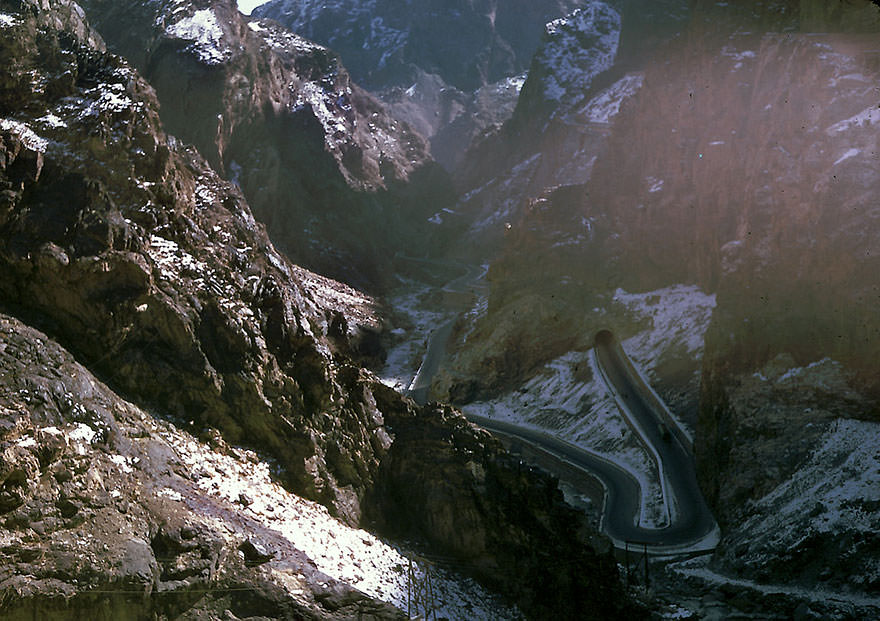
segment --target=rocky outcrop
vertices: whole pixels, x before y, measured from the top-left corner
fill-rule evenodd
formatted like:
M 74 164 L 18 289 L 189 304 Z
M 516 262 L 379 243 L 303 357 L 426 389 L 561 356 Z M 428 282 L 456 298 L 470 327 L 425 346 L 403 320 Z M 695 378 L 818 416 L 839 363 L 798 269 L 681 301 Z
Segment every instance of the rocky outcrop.
M 82 4 L 113 50 L 130 60 L 157 91 L 162 119 L 170 133 L 195 145 L 217 171 L 240 186 L 257 216 L 283 251 L 299 263 L 353 283 L 375 286 L 384 282 L 389 263 L 385 247 L 405 248 L 413 238 L 425 239 L 429 232 L 427 218 L 449 199 L 444 175 L 430 159 L 425 140 L 403 123 L 391 118 L 382 104 L 352 82 L 336 53 L 289 32 L 270 21 L 250 21 L 239 13 L 233 0 L 219 0 L 204 4 L 171 1 L 146 3 L 91 0 Z
M 637 618 L 644 614 L 625 600 L 618 585 L 603 584 L 603 578 L 617 573 L 609 541 L 588 526 L 586 515 L 565 504 L 555 479 L 527 466 L 505 452 L 500 443 L 447 406 L 430 405 L 418 411 L 400 401 L 388 388 L 376 398 L 396 439 L 379 471 L 375 493 L 385 511 L 375 520 L 379 528 L 400 537 L 425 541 L 442 554 L 455 558 L 470 573 L 512 598 L 534 619 L 548 617 L 603 619 L 622 616 Z M 571 538 L 579 542 L 575 547 L 561 542 Z
M 388 439 L 356 369 L 332 365 L 333 356 L 346 350 L 348 330 L 358 331 L 359 318 L 342 310 L 324 310 L 315 300 L 325 285 L 280 256 L 254 220 L 238 188 L 219 178 L 198 154 L 163 134 L 153 91 L 124 61 L 63 37 L 57 30 L 34 27 L 34 18 L 19 13 L 20 22 L 1 33 L 18 52 L 20 96 L 30 104 L 2 123 L 4 205 L 0 251 L 4 267 L 0 290 L 21 316 L 44 325 L 91 367 L 128 394 L 186 420 L 223 429 L 230 441 L 260 445 L 281 458 L 293 489 L 336 506 L 338 513 L 356 521 L 358 496 Z M 369 323 L 368 299 L 339 290 L 330 295 L 354 301 L 353 308 Z M 67 76 L 64 88 L 45 96 L 39 85 Z M 36 54 L 50 48 L 60 65 L 46 67 Z
M 178 463 L 194 441 L 151 413 L 171 419 L 219 448 L 242 445 L 260 449 L 227 468 L 270 471 L 291 491 L 322 503 L 350 525 L 368 518 L 391 532 L 421 535 L 431 547 L 471 560 L 456 527 L 472 527 L 488 544 L 478 548 L 475 575 L 521 601 L 524 611 L 539 616 L 550 610 L 573 619 L 581 603 L 602 610 L 628 606 L 605 542 L 584 530 L 574 514 L 560 505 L 551 479 L 519 469 L 493 441 L 451 410 L 417 409 L 352 361 L 372 353 L 370 334 L 379 326 L 373 301 L 364 294 L 296 266 L 276 250 L 236 186 L 222 179 L 199 153 L 165 133 L 154 89 L 124 59 L 106 52 L 73 4 L 0 2 L 0 48 L 13 59 L 0 84 L 0 296 L 5 313 L 0 351 L 6 373 L 0 382 L 0 513 L 3 517 L 4 614 L 64 616 L 98 604 L 109 608 L 104 618 L 203 611 L 207 619 L 224 609 L 281 618 L 350 618 L 359 612 L 392 619 L 396 613 L 353 590 L 324 579 L 283 542 L 273 551 L 263 539 L 278 537 L 238 518 L 228 503 L 209 502 L 198 483 L 209 464 Z M 538 552 L 514 565 L 528 575 L 579 596 L 557 602 L 551 591 L 515 590 L 506 550 L 531 551 L 532 545 L 570 555 L 580 571 L 548 564 L 555 556 Z M 401 492 L 415 482 L 444 492 L 401 501 Z M 465 503 L 472 503 L 460 522 L 448 502 Z M 451 437 L 469 448 L 443 457 Z M 209 517 L 220 514 L 236 523 L 225 530 Z M 440 476 L 462 483 L 461 491 L 442 487 Z M 233 503 L 246 508 L 253 504 L 246 490 Z M 487 486 L 470 476 L 481 470 L 490 473 Z M 447 462 L 442 473 L 436 470 L 429 454 Z M 115 497 L 108 481 L 120 481 Z M 212 466 L 218 486 L 223 472 Z
M 401 619 L 404 614 L 388 604 L 374 600 L 317 570 L 311 559 L 239 508 L 200 489 L 204 465 L 187 461 L 177 440 L 187 435 L 119 397 L 47 336 L 8 316 L 0 314 L 0 358 L 4 371 L 0 379 L 0 592 L 0 616 L 9 620 L 86 618 L 109 620 L 188 616 L 207 619 L 228 619 L 230 613 L 248 617 L 257 611 L 266 618 L 349 619 L 359 615 L 377 619 Z M 280 558 L 271 564 L 251 550 L 269 545 Z
M 550 114 L 563 114 L 582 103 L 597 75 L 611 68 L 617 55 L 621 26 L 621 15 L 606 3 L 594 2 L 585 8 L 577 10 L 565 17 L 552 21 L 546 25 L 541 47 L 534 57 L 512 122 L 545 123 Z

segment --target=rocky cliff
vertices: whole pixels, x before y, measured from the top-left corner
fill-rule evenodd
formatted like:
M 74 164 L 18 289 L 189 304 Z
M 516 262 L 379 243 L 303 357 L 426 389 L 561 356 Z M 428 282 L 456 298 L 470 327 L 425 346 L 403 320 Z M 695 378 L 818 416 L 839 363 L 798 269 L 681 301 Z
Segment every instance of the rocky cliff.
M 856 419 L 878 423 L 876 290 L 876 195 L 880 190 L 877 166 L 880 9 L 870 3 L 695 3 L 691 3 L 691 18 L 678 35 L 641 60 L 618 53 L 615 67 L 596 78 L 587 89 L 540 114 L 530 114 L 474 150 L 474 162 L 504 162 L 500 173 L 487 182 L 463 175 L 478 234 L 488 229 L 501 246 L 489 269 L 490 294 L 477 321 L 462 326 L 454 369 L 435 389 L 463 402 L 517 388 L 545 363 L 571 350 L 588 349 L 595 329 L 610 324 L 626 338 L 651 329 L 621 301 L 637 291 L 661 304 L 661 292 L 676 284 L 694 285 L 716 297 L 702 361 L 681 359 L 682 348 L 664 353 L 650 371 L 669 396 L 686 390 L 691 409 L 682 415 L 696 427 L 697 464 L 703 488 L 732 540 L 749 541 L 745 526 L 768 509 L 791 484 L 834 437 L 835 420 Z M 856 517 L 863 510 L 875 516 L 876 489 L 852 482 L 857 497 L 848 499 L 851 515 L 831 529 L 811 524 L 806 542 L 787 540 L 786 580 L 797 576 L 816 585 L 824 551 L 846 548 L 855 536 L 854 556 L 871 566 L 870 536 Z M 855 569 L 837 579 L 854 587 L 876 570 Z M 851 484 L 839 481 L 823 490 L 823 506 L 833 506 L 835 494 Z M 543 136 L 561 136 L 536 142 L 527 122 L 536 116 L 543 119 Z M 724 561 L 742 570 L 731 548 Z M 763 564 L 774 544 L 765 541 Z M 565 102 L 583 100 L 571 113 Z M 566 121 L 556 128 L 553 113 Z
M 91 609 L 98 618 L 245 615 L 285 618 L 350 618 L 357 613 L 392 619 L 400 613 L 327 577 L 327 552 L 302 553 L 312 536 L 274 521 L 307 512 L 289 492 L 321 502 L 347 524 L 373 523 L 392 536 L 417 536 L 428 548 L 448 554 L 533 616 L 612 616 L 630 609 L 608 549 L 577 513 L 561 504 L 553 479 L 511 461 L 498 443 L 447 408 L 416 408 L 354 363 L 370 351 L 368 333 L 379 320 L 369 296 L 296 266 L 276 250 L 237 186 L 219 176 L 197 150 L 165 133 L 155 89 L 121 57 L 108 52 L 78 6 L 64 0 L 0 1 L 0 53 L 8 70 L 0 78 L 0 288 L 2 339 L 0 502 L 4 615 L 60 618 Z M 256 471 L 285 485 L 256 503 L 246 480 Z M 389 593 L 373 586 L 372 595 L 400 603 Z M 195 20 L 193 6 L 181 9 Z
M 390 263 L 386 247 L 404 248 L 415 237 L 424 241 L 429 232 L 427 218 L 449 200 L 444 174 L 430 161 L 425 140 L 405 124 L 390 117 L 384 106 L 354 83 L 336 53 L 293 34 L 268 21 L 248 21 L 230 0 L 199 4 L 184 2 L 110 2 L 91 0 L 82 4 L 112 49 L 130 60 L 156 89 L 162 120 L 174 135 L 197 146 L 217 172 L 238 185 L 283 251 L 300 263 L 357 284 L 377 286 L 385 281 Z

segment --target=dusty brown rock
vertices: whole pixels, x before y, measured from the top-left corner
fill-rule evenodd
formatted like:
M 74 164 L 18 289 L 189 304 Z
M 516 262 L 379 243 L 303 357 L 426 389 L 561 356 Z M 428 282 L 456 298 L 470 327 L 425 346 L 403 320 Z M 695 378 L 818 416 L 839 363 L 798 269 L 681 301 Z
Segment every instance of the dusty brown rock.
M 0 315 L 0 401 L 3 405 L 3 421 L 16 421 L 0 441 L 0 455 L 18 464 L 4 480 L 4 489 L 13 483 L 23 491 L 15 508 L 0 504 L 0 615 L 5 619 L 142 619 L 187 616 L 206 619 L 228 619 L 227 610 L 282 619 L 345 619 L 369 610 L 375 619 L 401 618 L 400 612 L 316 571 L 310 560 L 286 543 L 282 566 L 260 571 L 252 562 L 254 554 L 239 558 L 238 548 L 245 537 L 254 537 L 254 523 L 247 526 L 223 518 L 224 503 L 198 489 L 196 476 L 168 443 L 167 433 L 175 428 L 157 421 L 104 386 L 49 337 L 5 315 Z M 286 588 L 273 571 L 292 572 L 299 589 Z M 60 439 L 67 450 L 45 452 L 46 438 Z M 338 595 L 333 607 L 321 603 L 329 588 Z M 170 495 L 172 486 L 185 492 Z M 253 549 L 264 548 L 258 538 Z

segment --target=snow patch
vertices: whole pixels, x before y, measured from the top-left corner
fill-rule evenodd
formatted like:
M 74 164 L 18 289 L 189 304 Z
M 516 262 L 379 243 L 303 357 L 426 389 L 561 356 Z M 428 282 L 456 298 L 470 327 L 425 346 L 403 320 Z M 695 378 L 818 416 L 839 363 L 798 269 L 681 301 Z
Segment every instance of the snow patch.
M 645 179 L 650 185 L 648 192 L 653 194 L 662 190 L 664 186 L 664 180 L 650 176 Z
M 16 445 L 23 448 L 32 448 L 36 447 L 36 441 L 34 437 L 30 436 L 25 436 L 17 441 Z
M 614 295 L 614 300 L 623 305 L 639 318 L 649 320 L 652 327 L 624 341 L 624 348 L 637 364 L 647 371 L 652 372 L 658 364 L 663 353 L 676 346 L 683 346 L 686 355 L 698 360 L 702 357 L 704 338 L 716 301 L 714 294 L 708 295 L 694 285 L 677 285 L 668 288 L 642 293 L 632 294 L 618 288 Z
M 189 271 L 199 275 L 204 275 L 207 270 L 207 265 L 183 250 L 176 242 L 151 234 L 149 253 L 160 269 L 162 276 L 169 280 L 176 280 L 182 271 Z
M 117 83 L 103 84 L 103 85 L 84 91 L 85 98 L 72 103 L 68 107 L 77 114 L 80 119 L 91 117 L 98 117 L 103 113 L 123 113 L 143 106 L 143 102 L 134 102 L 127 96 L 124 85 Z M 87 104 L 88 99 L 92 99 Z
M 36 120 L 39 121 L 38 122 L 52 129 L 58 129 L 67 127 L 67 123 L 59 117 L 54 114 L 50 113 Z
M 720 53 L 724 56 L 729 57 L 737 61 L 742 61 L 748 59 L 756 59 L 756 52 L 750 50 L 738 51 L 729 46 L 725 46 Z
M 592 123 L 609 124 L 619 112 L 623 102 L 636 94 L 643 85 L 644 77 L 640 74 L 628 74 L 611 86 L 602 91 L 585 106 L 579 113 L 586 117 L 586 121 Z
M 856 156 L 862 152 L 858 149 L 850 148 L 839 158 L 834 162 L 833 167 L 841 163 L 846 160 Z
M 238 8 L 243 14 L 248 15 L 257 7 L 265 4 L 268 0 L 238 0 L 237 3 Z
M 0 13 L 0 27 L 7 28 L 16 25 L 17 21 L 15 17 L 11 15 L 3 13 Z
M 49 141 L 37 135 L 28 125 L 23 123 L 9 119 L 4 118 L 0 120 L 0 130 L 10 132 L 17 136 L 27 148 L 37 152 L 45 153 Z
M 220 64 L 228 57 L 228 51 L 221 49 L 221 44 L 223 32 L 214 13 L 211 9 L 199 9 L 191 16 L 187 17 L 168 27 L 165 32 L 170 36 L 192 42 L 192 48 L 200 59 L 206 64 Z
M 826 129 L 826 134 L 831 136 L 845 132 L 849 130 L 872 126 L 876 123 L 880 123 L 880 105 L 873 105 L 850 117 L 832 125 Z
M 121 455 L 111 455 L 109 458 L 110 461 L 118 466 L 121 471 L 128 474 L 133 472 L 133 470 L 129 463 L 129 460 L 125 457 Z
M 170 488 L 164 488 L 155 493 L 156 495 L 168 498 L 177 501 L 181 501 L 185 498 L 178 492 Z
M 88 447 L 93 441 L 97 435 L 97 432 L 88 425 L 81 423 L 77 423 L 70 432 L 67 433 L 68 440 L 77 443 L 76 450 L 78 454 L 83 455 L 88 452 Z

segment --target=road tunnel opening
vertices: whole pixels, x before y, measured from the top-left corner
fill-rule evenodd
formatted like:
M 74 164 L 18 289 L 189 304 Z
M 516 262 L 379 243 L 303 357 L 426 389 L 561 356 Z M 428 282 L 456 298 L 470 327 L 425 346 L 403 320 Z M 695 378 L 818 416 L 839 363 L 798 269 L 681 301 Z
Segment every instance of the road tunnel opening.
M 616 342 L 616 338 L 613 332 L 607 329 L 602 329 L 595 334 L 594 341 L 594 346 L 608 346 L 612 345 Z

